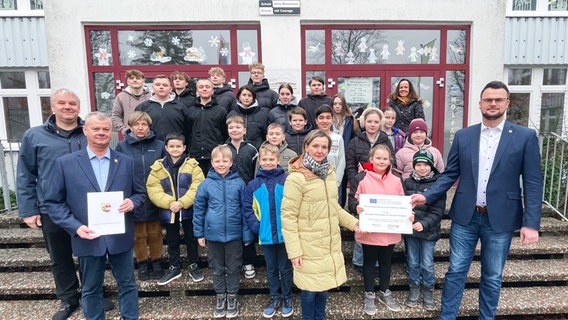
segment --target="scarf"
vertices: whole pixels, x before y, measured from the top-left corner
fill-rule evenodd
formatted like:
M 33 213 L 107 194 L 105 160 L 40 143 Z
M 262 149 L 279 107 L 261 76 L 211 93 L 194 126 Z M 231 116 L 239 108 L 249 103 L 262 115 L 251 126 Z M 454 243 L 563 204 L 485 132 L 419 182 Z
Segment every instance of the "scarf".
M 306 152 L 304 155 L 303 165 L 309 170 L 319 177 L 325 180 L 328 174 L 328 173 L 330 165 L 326 157 L 321 163 L 319 163 L 315 160 Z
M 434 175 L 435 174 L 434 171 L 432 171 L 425 176 L 421 176 L 416 173 L 416 171 L 413 171 L 411 175 L 414 180 L 419 181 L 429 179 L 431 179 Z

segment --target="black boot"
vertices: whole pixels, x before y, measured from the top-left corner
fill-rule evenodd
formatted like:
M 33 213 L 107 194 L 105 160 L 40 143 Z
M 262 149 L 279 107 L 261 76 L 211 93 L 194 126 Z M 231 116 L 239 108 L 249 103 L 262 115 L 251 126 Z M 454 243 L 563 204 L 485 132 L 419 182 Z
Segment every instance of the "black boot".
M 147 261 L 142 261 L 137 264 L 139 264 L 138 273 L 138 279 L 141 281 L 145 281 L 150 280 L 150 276 L 151 276 L 148 268 L 149 262 Z
M 152 279 L 158 280 L 164 276 L 164 271 L 161 266 L 160 260 L 155 260 L 151 262 L 152 266 Z

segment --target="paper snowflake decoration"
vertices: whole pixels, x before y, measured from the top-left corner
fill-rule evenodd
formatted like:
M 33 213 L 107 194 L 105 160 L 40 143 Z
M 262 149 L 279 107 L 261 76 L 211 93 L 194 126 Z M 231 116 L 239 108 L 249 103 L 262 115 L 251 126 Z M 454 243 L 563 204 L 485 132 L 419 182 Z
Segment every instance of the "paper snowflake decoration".
M 153 42 L 153 40 L 149 38 L 147 38 L 144 40 L 144 44 L 148 47 L 152 46 Z
M 129 50 L 127 53 L 128 58 L 132 59 L 136 57 L 136 52 L 133 50 Z
M 226 48 L 221 48 L 220 51 L 221 56 L 225 56 L 224 57 L 228 56 L 229 52 L 230 51 Z
M 129 34 L 127 40 L 127 42 L 133 42 L 134 40 L 134 36 L 133 34 Z
M 210 40 L 208 42 L 210 43 L 211 47 L 219 47 L 220 42 L 219 37 L 215 36 L 211 36 Z
M 103 92 L 102 94 L 101 92 L 101 97 L 104 99 L 108 99 L 111 95 L 111 94 L 107 92 Z
M 178 46 L 180 42 L 180 38 L 176 36 L 174 36 L 171 40 L 171 42 L 172 44 L 177 46 L 177 44 Z

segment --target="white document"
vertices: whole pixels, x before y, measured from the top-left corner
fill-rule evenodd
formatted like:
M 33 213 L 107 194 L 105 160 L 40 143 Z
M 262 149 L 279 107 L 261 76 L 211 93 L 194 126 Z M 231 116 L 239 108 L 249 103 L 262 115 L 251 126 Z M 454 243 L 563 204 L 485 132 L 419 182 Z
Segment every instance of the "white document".
M 409 219 L 412 213 L 412 208 L 410 202 L 410 196 L 376 195 L 378 194 L 359 194 L 359 205 L 365 209 L 359 216 L 359 226 L 361 231 L 368 232 L 394 233 L 403 234 L 412 234 L 412 223 Z
M 124 234 L 125 232 L 125 214 L 118 212 L 118 208 L 124 199 L 122 190 L 115 192 L 91 192 L 87 193 L 88 209 L 88 227 L 94 230 L 97 235 Z

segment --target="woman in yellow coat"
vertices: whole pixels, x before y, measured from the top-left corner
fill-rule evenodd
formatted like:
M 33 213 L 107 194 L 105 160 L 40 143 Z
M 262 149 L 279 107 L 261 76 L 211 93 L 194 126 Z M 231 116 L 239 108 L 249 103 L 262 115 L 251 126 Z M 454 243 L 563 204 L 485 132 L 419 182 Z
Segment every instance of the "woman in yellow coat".
M 327 296 L 327 290 L 338 287 L 344 283 L 347 279 L 341 247 L 340 225 L 354 231 L 358 232 L 358 220 L 340 207 L 338 203 L 338 189 L 334 169 L 327 160 L 331 140 L 325 132 L 320 130 L 314 130 L 307 135 L 303 145 L 304 153 L 290 160 L 289 167 L 289 175 L 285 183 L 282 207 L 282 230 L 288 256 L 292 262 L 294 269 L 294 282 L 301 291 L 302 319 L 324 319 Z

